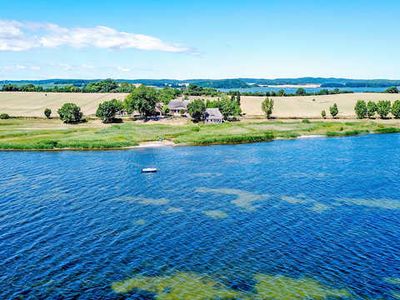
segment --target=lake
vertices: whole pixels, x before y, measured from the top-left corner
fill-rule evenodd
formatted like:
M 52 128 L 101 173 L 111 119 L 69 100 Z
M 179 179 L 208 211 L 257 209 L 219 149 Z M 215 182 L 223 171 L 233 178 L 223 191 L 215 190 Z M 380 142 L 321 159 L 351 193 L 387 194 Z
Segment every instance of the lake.
M 51 299 L 361 299 L 397 299 L 400 295 L 400 151 L 400 135 L 390 134 L 340 138 L 314 138 L 241 145 L 144 149 L 127 151 L 71 152 L 0 152 L 0 298 Z M 160 170 L 155 174 L 140 174 L 140 168 L 154 166 Z
M 255 93 L 259 92 L 263 93 L 270 92 L 277 92 L 281 90 L 284 90 L 286 94 L 295 94 L 298 88 L 290 87 L 284 87 L 286 88 L 279 87 L 269 86 L 267 87 L 252 87 L 248 88 L 230 89 L 218 89 L 224 92 L 235 91 L 239 91 L 242 93 Z M 350 91 L 356 93 L 361 93 L 372 92 L 381 93 L 385 91 L 388 87 L 358 87 L 356 88 L 340 88 L 340 90 L 345 91 Z M 317 93 L 323 90 L 327 90 L 332 91 L 337 88 L 328 88 L 312 87 L 310 88 L 305 88 L 306 93 Z

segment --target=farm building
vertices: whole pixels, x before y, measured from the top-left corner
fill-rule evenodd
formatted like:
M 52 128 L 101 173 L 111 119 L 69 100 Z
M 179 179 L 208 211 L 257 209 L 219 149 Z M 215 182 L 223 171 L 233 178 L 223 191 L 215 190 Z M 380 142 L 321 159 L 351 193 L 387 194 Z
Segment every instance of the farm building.
M 219 109 L 217 108 L 207 108 L 205 112 L 205 123 L 222 123 L 223 121 L 223 116 Z

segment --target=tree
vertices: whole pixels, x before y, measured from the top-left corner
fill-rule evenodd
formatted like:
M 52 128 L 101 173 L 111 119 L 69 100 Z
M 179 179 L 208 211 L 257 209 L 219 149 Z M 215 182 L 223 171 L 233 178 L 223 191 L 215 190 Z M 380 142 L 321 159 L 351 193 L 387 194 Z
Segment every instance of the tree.
M 362 100 L 358 100 L 356 104 L 354 109 L 358 119 L 364 119 L 367 115 L 368 111 L 366 102 Z
M 296 95 L 301 96 L 307 95 L 306 94 L 306 92 L 304 88 L 298 88 L 296 91 Z
M 339 113 L 338 108 L 336 103 L 334 103 L 333 106 L 330 107 L 330 113 L 333 118 L 337 118 L 336 117 L 338 114 Z
M 61 120 L 65 123 L 78 123 L 82 121 L 83 114 L 82 113 L 80 107 L 73 103 L 65 103 L 58 111 Z
M 52 111 L 50 110 L 52 109 L 47 108 L 44 110 L 44 114 L 48 120 L 49 119 L 50 119 Z
M 284 89 L 280 89 L 278 92 L 278 96 L 285 96 L 285 90 Z
M 393 104 L 391 109 L 392 115 L 395 117 L 393 118 L 399 119 L 400 117 L 400 100 L 395 100 Z
M 273 110 L 274 103 L 273 99 L 271 99 L 267 97 L 262 103 L 262 109 L 265 114 L 268 120 L 270 118 Z
M 240 115 L 241 113 L 241 109 L 239 103 L 237 102 L 237 98 L 231 99 L 228 96 L 224 95 L 219 99 L 215 102 L 216 106 L 220 111 L 226 121 L 229 117 L 235 117 Z
M 0 119 L 8 119 L 11 117 L 6 113 L 1 113 L 0 115 Z
M 377 110 L 377 107 L 375 102 L 371 101 L 370 100 L 367 104 L 367 114 L 368 118 L 372 118 L 374 117 Z
M 148 87 L 142 85 L 135 89 L 134 89 L 132 93 L 128 95 L 124 101 L 125 108 L 126 108 L 128 113 L 133 113 L 131 112 L 138 111 L 146 120 L 147 117 L 155 114 L 155 110 L 156 104 L 158 100 L 158 94 L 156 89 Z
M 100 103 L 96 112 L 96 116 L 102 119 L 103 123 L 110 123 L 114 121 L 115 119 L 115 115 L 123 110 L 123 106 L 122 102 L 116 99 L 111 99 L 113 100 L 102 102 L 104 103 Z
M 189 103 L 187 109 L 188 107 L 188 111 L 191 116 L 193 120 L 193 121 L 198 122 L 204 119 L 205 112 L 206 108 L 204 101 L 200 99 L 196 99 Z
M 390 101 L 382 100 L 380 102 L 379 100 L 376 106 L 378 115 L 383 119 L 387 117 L 391 110 L 391 103 Z
M 384 92 L 387 93 L 399 93 L 399 91 L 397 87 L 394 86 L 392 87 L 387 88 Z
M 326 112 L 327 111 L 323 110 L 321 112 L 321 117 L 324 119 L 326 119 Z

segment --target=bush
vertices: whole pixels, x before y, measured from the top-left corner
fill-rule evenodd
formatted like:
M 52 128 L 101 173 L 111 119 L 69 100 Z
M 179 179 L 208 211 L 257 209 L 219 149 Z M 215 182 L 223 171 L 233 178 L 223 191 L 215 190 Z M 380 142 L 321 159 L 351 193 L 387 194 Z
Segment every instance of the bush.
M 270 118 L 273 110 L 274 103 L 273 99 L 271 99 L 267 97 L 262 103 L 262 109 L 264 112 L 268 120 Z
M 391 110 L 391 103 L 390 101 L 380 100 L 382 101 L 378 101 L 377 106 L 377 112 L 378 114 L 382 119 L 387 118 L 387 117 Z
M 323 110 L 321 112 L 321 117 L 324 119 L 326 119 L 326 112 L 327 111 Z
M 337 104 L 335 103 L 334 102 L 333 106 L 330 107 L 330 113 L 333 118 L 337 118 L 335 117 L 337 116 L 339 111 L 338 110 Z
M 367 104 L 367 114 L 368 118 L 372 118 L 374 117 L 377 110 L 377 107 L 375 102 L 371 101 L 370 100 Z
M 384 92 L 387 93 L 399 93 L 399 91 L 397 87 L 394 86 L 392 87 L 387 88 Z
M 11 117 L 7 114 L 5 113 L 1 113 L 3 114 L 0 114 L 0 119 L 8 119 Z
M 395 100 L 393 104 L 391 110 L 393 116 L 397 119 L 399 119 L 400 117 L 400 100 Z
M 114 99 L 113 100 L 107 101 L 100 103 L 96 112 L 96 116 L 102 119 L 103 123 L 110 123 L 114 121 L 115 119 L 115 115 L 123 109 L 123 105 L 121 101 Z
M 82 113 L 80 107 L 73 103 L 65 103 L 58 111 L 61 120 L 65 123 L 78 123 L 82 121 L 83 114 Z
M 52 109 L 47 108 L 44 110 L 44 114 L 47 119 L 50 119 L 52 111 L 50 110 Z
M 366 102 L 362 100 L 358 100 L 356 104 L 354 109 L 358 119 L 364 119 L 367 115 L 368 110 L 367 107 Z
M 311 123 L 309 119 L 303 119 L 302 122 L 303 123 L 307 124 Z
M 198 122 L 204 119 L 206 107 L 204 101 L 200 99 L 196 99 L 189 103 L 187 107 L 188 109 L 188 111 L 193 120 L 193 121 Z

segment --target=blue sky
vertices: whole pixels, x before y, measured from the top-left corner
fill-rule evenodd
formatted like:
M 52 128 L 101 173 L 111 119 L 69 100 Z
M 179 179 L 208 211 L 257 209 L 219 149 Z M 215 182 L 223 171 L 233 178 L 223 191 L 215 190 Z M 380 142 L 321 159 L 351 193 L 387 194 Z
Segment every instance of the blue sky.
M 361 78 L 377 78 L 400 79 L 400 64 L 398 56 L 400 48 L 399 19 L 400 1 L 390 0 L 373 1 L 363 0 L 331 1 L 313 0 L 215 1 L 181 1 L 177 0 L 161 1 L 115 0 L 111 1 L 73 0 L 46 1 L 42 0 L 0 0 L 0 79 L 89 78 L 210 78 L 225 78 L 246 77 L 269 78 L 311 76 Z

